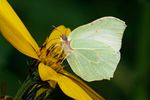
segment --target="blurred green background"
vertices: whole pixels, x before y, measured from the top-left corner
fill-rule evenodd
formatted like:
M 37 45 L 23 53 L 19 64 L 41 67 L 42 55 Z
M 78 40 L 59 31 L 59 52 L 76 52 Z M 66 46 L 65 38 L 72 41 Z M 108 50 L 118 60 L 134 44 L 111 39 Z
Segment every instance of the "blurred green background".
M 109 81 L 107 80 L 103 80 L 98 82 L 94 82 L 88 83 L 90 86 L 107 100 L 150 100 L 150 80 L 149 76 L 150 72 L 150 65 L 149 60 L 150 52 L 150 46 L 149 42 L 150 38 L 150 1 L 146 0 L 59 0 L 61 1 L 55 0 L 8 0 L 26 26 L 40 46 L 42 44 L 53 28 L 52 25 L 57 26 L 62 24 L 73 29 L 79 26 L 90 22 L 98 18 L 105 16 L 114 16 L 119 18 L 125 21 L 127 25 L 127 29 L 126 29 L 124 34 L 121 52 L 122 56 L 121 60 L 114 75 L 114 78 Z M 5 94 L 14 96 L 16 92 L 27 75 L 27 63 L 29 59 L 24 55 L 19 52 L 15 49 L 0 35 L 0 81 L 1 95 Z

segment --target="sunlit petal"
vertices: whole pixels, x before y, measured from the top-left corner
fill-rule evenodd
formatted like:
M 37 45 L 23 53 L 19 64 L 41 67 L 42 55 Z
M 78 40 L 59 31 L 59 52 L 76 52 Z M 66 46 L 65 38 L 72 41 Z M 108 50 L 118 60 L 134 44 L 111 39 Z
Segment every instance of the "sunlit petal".
M 39 75 L 42 81 L 47 81 L 52 80 L 57 81 L 58 79 L 58 74 L 55 72 L 57 71 L 55 71 L 50 67 L 46 65 L 45 65 L 42 63 L 40 63 L 38 67 L 38 69 Z
M 22 22 L 11 7 L 8 3 L 7 0 L 0 0 L 0 30 L 3 36 L 17 49 L 24 54 L 28 55 L 29 56 L 34 58 L 38 58 L 36 52 L 37 50 L 38 52 L 39 48 L 38 46 L 28 31 Z
M 61 39 L 60 39 L 62 35 L 68 36 L 71 32 L 71 30 L 70 29 L 65 27 L 66 26 L 61 25 L 57 27 L 52 31 L 52 32 L 48 38 L 47 43 L 48 43 L 46 47 L 49 48 L 52 44 L 57 43 L 57 44 L 61 44 Z
M 49 81 L 50 84 L 50 80 L 56 81 L 64 93 L 69 96 L 75 99 L 80 100 L 92 100 L 88 94 L 79 86 L 73 81 L 67 77 L 61 74 L 57 73 L 52 68 L 48 66 L 43 64 L 44 63 L 40 63 L 38 67 L 38 70 L 40 77 L 43 81 Z
M 64 75 L 68 77 L 82 88 L 93 100 L 103 100 L 105 99 L 98 94 L 92 89 L 81 80 L 73 75 L 69 73 L 64 70 L 63 73 Z
M 66 95 L 73 98 L 77 100 L 92 100 L 92 98 L 78 85 L 73 81 L 67 77 L 61 74 L 58 74 L 59 77 L 58 80 L 59 78 L 58 83 L 59 86 Z

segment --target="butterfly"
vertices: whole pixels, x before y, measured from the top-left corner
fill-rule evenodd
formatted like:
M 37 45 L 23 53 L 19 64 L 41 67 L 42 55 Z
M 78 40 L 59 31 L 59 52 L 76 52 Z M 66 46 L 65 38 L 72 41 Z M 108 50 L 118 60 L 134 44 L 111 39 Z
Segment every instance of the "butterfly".
M 67 55 L 66 58 L 70 66 L 74 73 L 75 73 L 80 77 L 86 81 L 90 82 L 91 81 L 95 81 L 104 79 L 108 79 L 112 78 L 120 59 L 120 51 L 123 34 L 126 27 L 126 26 L 125 22 L 117 18 L 113 17 L 104 17 L 96 20 L 88 24 L 84 25 L 81 26 L 75 29 L 68 35 L 63 35 L 61 36 L 62 40 L 62 47 L 64 51 Z

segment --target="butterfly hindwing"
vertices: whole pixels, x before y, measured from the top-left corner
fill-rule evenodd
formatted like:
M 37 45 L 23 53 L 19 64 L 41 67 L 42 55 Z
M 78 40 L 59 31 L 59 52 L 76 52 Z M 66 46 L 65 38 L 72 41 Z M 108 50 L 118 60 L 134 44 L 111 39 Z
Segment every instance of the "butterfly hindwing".
M 70 54 L 67 59 L 73 71 L 79 76 L 83 79 L 87 81 L 92 81 L 105 79 L 109 79 L 114 76 L 113 75 L 117 65 L 120 59 L 120 54 L 119 52 L 117 53 L 113 51 L 112 52 L 110 48 L 104 49 L 77 49 L 73 51 L 74 52 Z

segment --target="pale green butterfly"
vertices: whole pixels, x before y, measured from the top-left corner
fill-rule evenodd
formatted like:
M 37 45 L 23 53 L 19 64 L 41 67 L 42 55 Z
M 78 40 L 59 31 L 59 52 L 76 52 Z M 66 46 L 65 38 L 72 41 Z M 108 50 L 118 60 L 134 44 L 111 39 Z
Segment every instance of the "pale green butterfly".
M 120 53 L 119 51 L 121 47 L 121 42 L 124 30 L 125 30 L 126 26 L 125 22 L 117 18 L 113 17 L 104 17 L 99 19 L 98 19 L 90 23 L 79 27 L 72 31 L 68 38 L 66 37 L 67 38 L 62 37 L 63 40 L 64 50 L 68 55 L 67 58 L 67 60 L 73 71 L 75 73 L 79 76 L 86 81 L 93 81 L 112 78 L 116 68 L 119 62 L 120 58 Z

